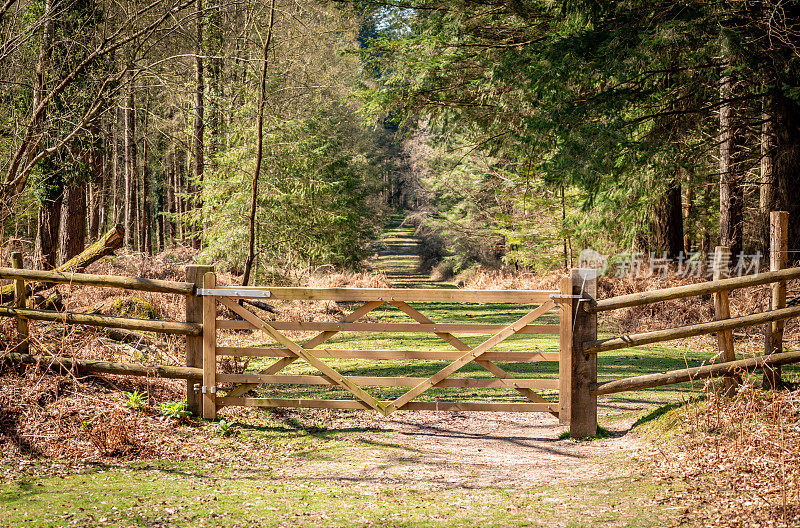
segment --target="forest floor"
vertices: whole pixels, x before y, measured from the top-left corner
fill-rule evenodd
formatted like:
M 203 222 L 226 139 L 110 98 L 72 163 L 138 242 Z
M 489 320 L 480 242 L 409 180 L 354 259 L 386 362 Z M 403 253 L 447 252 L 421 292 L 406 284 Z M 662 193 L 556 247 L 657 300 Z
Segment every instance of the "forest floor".
M 702 388 L 682 385 L 601 399 L 599 420 L 610 436 L 590 442 L 563 438 L 565 428 L 545 413 L 430 412 L 398 412 L 388 418 L 362 411 L 222 409 L 220 416 L 229 426 L 193 420 L 181 425 L 164 422 L 173 454 L 117 460 L 104 458 L 82 463 L 59 460 L 19 459 L 16 464 L 0 464 L 0 526 L 135 526 L 494 527 L 604 527 L 703 526 L 686 513 L 705 498 L 686 497 L 686 480 L 665 477 L 652 466 L 663 447 L 663 432 L 649 429 L 661 415 L 702 393 Z M 435 283 L 417 270 L 417 243 L 411 229 L 396 225 L 383 236 L 383 245 L 370 265 L 397 287 L 454 287 L 446 283 Z M 600 368 L 603 380 L 679 368 L 708 360 L 708 350 L 643 347 L 604 356 Z M 495 310 L 477 309 L 453 316 L 454 306 L 414 305 L 437 322 L 465 316 L 476 322 L 501 322 L 525 308 L 502 305 Z M 331 366 L 359 376 L 392 371 L 397 375 L 425 375 L 438 365 L 412 366 L 403 362 L 389 362 L 381 367 L 352 360 L 340 360 Z M 435 337 L 366 343 L 344 336 L 330 341 L 332 347 L 435 347 Z M 557 336 L 509 340 L 508 349 L 527 347 L 557 350 Z M 554 378 L 558 371 L 548 363 L 507 365 L 510 371 Z M 464 391 L 463 398 L 483 397 L 505 402 L 516 394 Z M 375 313 L 380 320 L 394 320 L 403 314 L 389 309 Z M 314 397 L 313 386 L 302 393 L 283 392 L 281 397 Z M 127 414 L 158 415 L 152 406 Z M 458 375 L 489 376 L 476 369 Z M 292 373 L 305 373 L 300 365 Z

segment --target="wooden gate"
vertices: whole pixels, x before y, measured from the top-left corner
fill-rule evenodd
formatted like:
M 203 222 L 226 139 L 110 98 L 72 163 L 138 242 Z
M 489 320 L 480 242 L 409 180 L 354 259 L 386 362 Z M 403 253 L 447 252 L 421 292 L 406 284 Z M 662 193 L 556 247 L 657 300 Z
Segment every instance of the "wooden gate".
M 571 328 L 572 288 L 558 290 L 493 290 L 260 287 L 217 288 L 215 273 L 206 273 L 201 293 L 203 297 L 203 375 L 202 394 L 204 419 L 214 419 L 219 408 L 230 406 L 357 409 L 373 409 L 387 416 L 397 410 L 459 410 L 525 412 L 548 412 L 569 421 L 562 411 L 569 409 L 570 375 L 563 370 L 571 365 Z M 361 304 L 337 322 L 308 322 L 267 319 L 244 307 L 241 299 L 256 299 L 274 301 L 330 301 Z M 340 332 L 397 333 L 431 333 L 448 343 L 453 350 L 359 350 L 318 347 Z M 529 306 L 524 315 L 502 324 L 435 323 L 409 303 L 473 303 Z M 427 377 L 353 376 L 331 367 L 329 359 L 360 358 L 374 360 L 409 360 L 448 361 L 446 365 Z M 435 387 L 512 389 L 525 397 L 528 402 L 462 401 L 418 401 L 419 397 Z M 247 397 L 245 393 L 259 385 L 335 385 L 348 392 L 352 399 L 287 398 Z M 495 347 L 513 335 L 547 334 L 560 336 L 560 351 L 495 351 Z M 277 344 L 268 348 L 219 346 L 217 332 L 222 329 L 261 330 Z M 497 363 L 508 362 L 559 362 L 559 379 L 516 378 Z M 219 373 L 218 358 L 223 356 L 275 358 L 275 362 L 259 372 Z M 412 319 L 409 323 L 360 321 L 367 314 L 386 304 L 393 306 Z M 454 378 L 450 376 L 472 362 L 492 374 L 491 378 Z M 407 387 L 400 396 L 387 400 L 376 399 L 365 387 Z M 280 373 L 288 366 L 298 361 L 305 362 L 317 371 L 316 375 Z M 482 334 L 488 336 L 477 345 L 471 346 L 454 334 Z M 541 317 L 551 311 L 557 311 L 559 324 L 533 324 Z M 302 343 L 287 337 L 286 332 L 317 332 L 314 336 Z M 221 319 L 217 316 L 219 304 L 239 316 L 241 320 Z M 549 401 L 536 391 L 557 391 L 559 401 Z M 218 383 L 234 386 L 222 395 Z

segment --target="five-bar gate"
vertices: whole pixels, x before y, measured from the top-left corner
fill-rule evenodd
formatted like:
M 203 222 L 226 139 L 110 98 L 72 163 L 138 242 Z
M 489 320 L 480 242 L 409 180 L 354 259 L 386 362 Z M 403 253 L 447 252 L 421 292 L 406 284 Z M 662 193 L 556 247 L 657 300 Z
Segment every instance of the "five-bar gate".
M 203 297 L 203 376 L 202 391 L 203 417 L 213 420 L 219 407 L 232 406 L 356 409 L 371 409 L 387 415 L 399 410 L 458 410 L 522 412 L 548 412 L 561 417 L 561 423 L 569 423 L 571 399 L 572 340 L 575 311 L 586 284 L 575 295 L 572 280 L 562 282 L 560 290 L 477 290 L 271 287 L 227 288 L 217 287 L 215 273 L 207 273 L 204 278 Z M 335 322 L 270 320 L 249 310 L 241 300 L 254 298 L 273 301 L 330 301 L 359 304 L 352 312 Z M 449 345 L 453 350 L 391 350 L 320 348 L 324 343 L 340 332 L 385 333 L 389 334 L 432 333 Z M 474 303 L 489 304 L 526 306 L 530 308 L 522 317 L 515 317 L 502 324 L 462 323 L 437 323 L 419 311 L 412 303 Z M 434 373 L 426 377 L 371 376 L 349 375 L 333 367 L 331 360 L 343 358 L 378 360 L 416 360 L 446 362 Z M 433 387 L 474 389 L 493 388 L 515 390 L 527 400 L 518 402 L 477 401 L 419 401 Z M 347 392 L 349 399 L 247 397 L 249 390 L 260 385 L 335 385 Z M 553 352 L 531 349 L 500 351 L 494 349 L 513 335 L 559 334 L 561 350 Z M 269 347 L 236 347 L 219 345 L 217 333 L 220 329 L 261 330 L 276 344 Z M 544 362 L 559 362 L 559 378 L 517 378 L 500 365 L 504 362 Z M 274 362 L 259 372 L 225 373 L 219 371 L 218 357 L 273 358 Z M 377 307 L 391 305 L 410 318 L 409 322 L 363 321 Z M 451 376 L 472 362 L 494 376 L 484 378 Z M 402 387 L 402 393 L 393 399 L 381 400 L 369 392 L 370 387 Z M 296 362 L 304 362 L 315 370 L 316 374 L 286 374 L 283 369 Z M 456 335 L 478 334 L 486 337 L 472 347 Z M 287 332 L 315 332 L 314 336 L 302 342 L 287 337 Z M 549 312 L 557 313 L 558 324 L 544 324 L 536 321 Z M 219 307 L 224 307 L 242 319 L 218 318 Z M 558 401 L 548 400 L 539 393 L 543 390 L 557 391 Z M 221 383 L 234 387 L 224 391 L 217 388 Z

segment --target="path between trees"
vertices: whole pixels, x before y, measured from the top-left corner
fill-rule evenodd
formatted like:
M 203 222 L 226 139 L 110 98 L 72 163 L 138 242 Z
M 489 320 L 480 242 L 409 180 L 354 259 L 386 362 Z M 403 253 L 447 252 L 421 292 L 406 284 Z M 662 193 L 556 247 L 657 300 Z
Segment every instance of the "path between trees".
M 600 410 L 602 417 L 623 416 L 618 420 L 604 423 L 612 434 L 611 438 L 589 442 L 577 442 L 558 438 L 566 430 L 553 416 L 543 413 L 435 412 L 397 413 L 388 418 L 364 419 L 370 426 L 395 433 L 396 449 L 372 453 L 370 463 L 359 468 L 357 477 L 422 482 L 445 486 L 532 488 L 562 482 L 591 481 L 607 477 L 613 466 L 617 477 L 629 476 L 636 471 L 629 458 L 641 447 L 640 442 L 627 432 L 636 416 L 650 404 L 644 402 L 630 402 L 604 405 Z M 427 276 L 418 271 L 418 242 L 411 228 L 399 225 L 388 229 L 382 238 L 383 246 L 370 264 L 372 268 L 384 271 L 393 287 L 440 287 L 448 285 L 431 282 Z M 335 470 L 326 461 L 318 469 L 333 477 L 349 478 L 357 476 L 345 464 Z

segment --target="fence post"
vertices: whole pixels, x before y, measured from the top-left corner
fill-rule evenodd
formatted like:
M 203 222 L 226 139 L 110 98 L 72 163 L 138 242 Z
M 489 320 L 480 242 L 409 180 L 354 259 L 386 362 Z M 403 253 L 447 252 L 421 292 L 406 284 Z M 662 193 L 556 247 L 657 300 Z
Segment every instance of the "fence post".
M 17 328 L 20 338 L 20 342 L 16 350 L 23 353 L 29 353 L 29 329 L 27 319 L 21 317 L 17 317 Z M 24 280 L 17 278 L 14 282 L 14 303 L 17 308 L 27 308 L 27 295 Z M 22 253 L 17 251 L 11 254 L 12 268 L 22 269 L 24 266 Z
M 573 316 L 571 382 L 570 425 L 570 438 L 583 438 L 595 436 L 597 431 L 597 397 L 590 393 L 597 380 L 597 354 L 584 354 L 582 343 L 597 340 L 597 315 L 586 312 L 578 298 L 574 298 L 571 304 Z M 580 299 L 595 299 L 597 294 L 597 269 L 571 269 L 572 295 L 580 295 Z
M 202 368 L 203 352 L 203 336 L 187 336 L 185 352 L 186 358 L 186 366 Z M 203 298 L 195 295 L 186 295 L 186 322 L 203 323 Z M 187 380 L 187 388 L 186 392 L 187 408 L 194 416 L 202 416 L 201 400 L 199 394 L 200 387 L 191 380 Z M 203 278 L 206 272 L 213 271 L 213 266 L 203 265 L 188 265 L 186 269 L 186 281 L 195 284 L 195 288 L 201 288 L 203 284 Z
M 716 246 L 713 263 L 713 281 L 729 278 L 730 274 L 731 253 L 729 247 L 725 246 Z M 732 330 L 725 330 L 717 333 L 718 347 L 719 354 L 722 358 L 724 362 L 735 361 L 735 353 Z M 714 294 L 714 299 L 715 319 L 718 320 L 730 318 L 729 291 L 721 291 Z M 738 383 L 734 377 L 726 376 L 724 379 L 724 390 L 727 395 L 732 395 L 737 387 Z
M 203 418 L 209 420 L 216 419 L 216 343 L 216 297 L 207 295 L 203 299 L 203 386 L 204 390 L 202 394 L 203 410 Z M 203 288 L 212 289 L 216 287 L 216 275 L 212 272 L 207 272 L 204 277 Z
M 772 211 L 770 215 L 770 271 L 776 271 L 786 268 L 788 259 L 788 212 L 782 211 Z M 782 353 L 782 343 L 784 327 L 784 321 L 775 321 L 767 325 L 765 340 L 765 354 Z M 770 309 L 774 310 L 786 307 L 786 281 L 780 281 L 772 284 Z M 769 367 L 765 366 L 762 384 L 763 388 L 776 389 L 782 385 L 781 366 Z
M 560 425 L 569 425 L 571 416 L 572 384 L 572 323 L 573 305 L 569 298 L 562 298 L 559 302 L 560 311 L 559 324 L 559 421 Z M 563 277 L 559 284 L 560 295 L 572 296 L 572 277 Z

